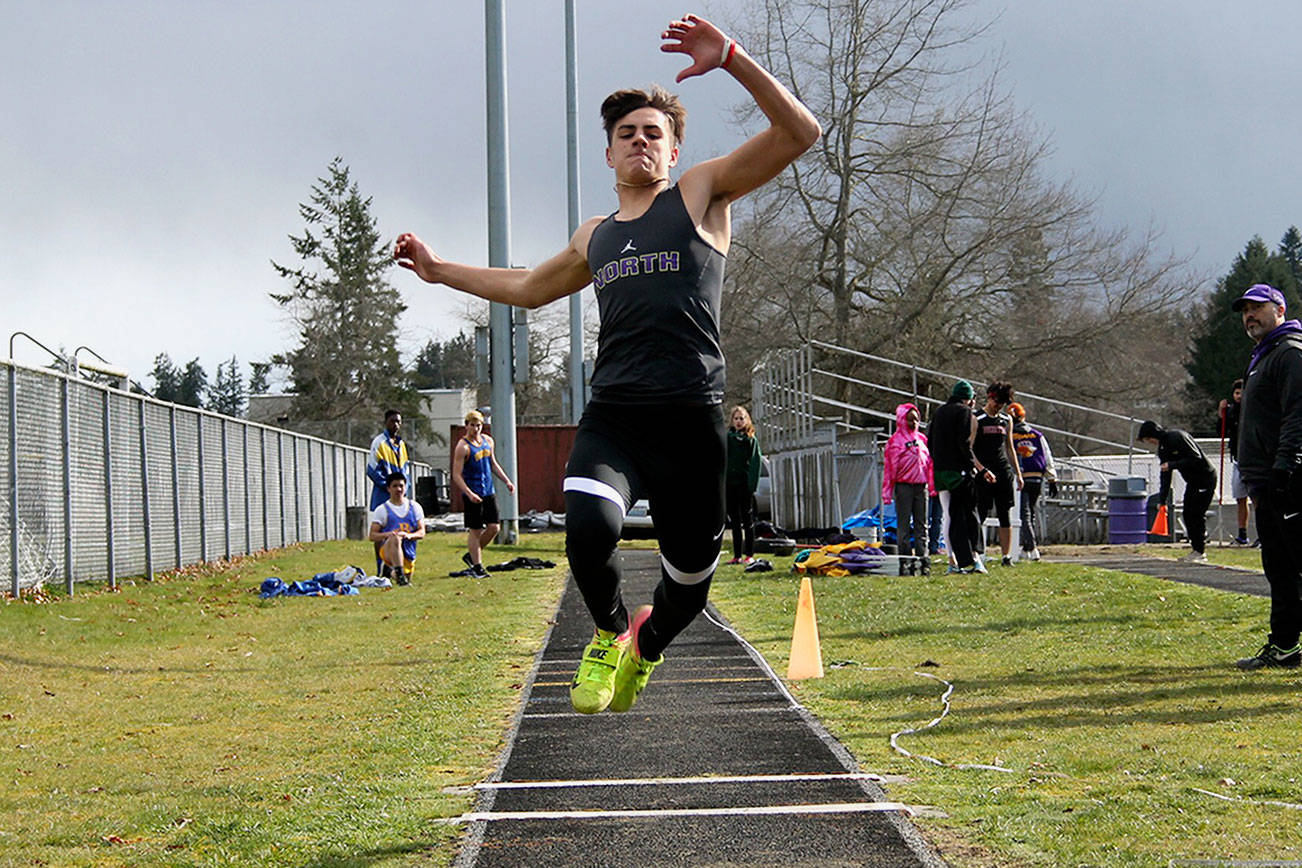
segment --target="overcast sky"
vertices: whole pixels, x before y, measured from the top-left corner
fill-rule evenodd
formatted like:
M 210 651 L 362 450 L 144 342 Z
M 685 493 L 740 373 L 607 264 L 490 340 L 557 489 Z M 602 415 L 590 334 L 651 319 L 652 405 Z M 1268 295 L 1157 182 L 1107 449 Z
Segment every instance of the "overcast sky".
M 211 377 L 223 359 L 262 360 L 292 344 L 292 332 L 267 294 L 285 290 L 268 261 L 294 263 L 287 236 L 304 228 L 296 208 L 335 155 L 349 165 L 387 239 L 410 228 L 451 258 L 478 264 L 487 261 L 483 4 L 472 2 L 210 0 L 0 0 L 0 307 L 4 336 L 21 329 L 54 349 L 87 346 L 145 382 L 155 354 L 166 351 L 178 364 L 198 356 Z M 1302 3 L 1285 0 L 975 0 L 974 14 L 995 20 L 983 46 L 1006 64 L 1004 83 L 1053 145 L 1050 172 L 1097 199 L 1101 224 L 1162 229 L 1164 245 L 1214 280 L 1255 233 L 1273 246 L 1289 225 L 1301 222 L 1302 180 L 1294 153 L 1302 137 L 1295 96 L 1302 77 Z M 560 249 L 567 237 L 562 0 L 507 0 L 513 262 L 532 265 Z M 682 57 L 659 53 L 659 32 L 682 5 L 578 0 L 583 213 L 608 213 L 615 205 L 596 108 L 602 96 L 620 86 L 672 83 Z M 689 107 L 685 165 L 727 150 L 741 141 L 725 115 L 744 93 L 727 75 L 715 73 L 677 87 Z M 465 297 L 394 270 L 392 277 L 410 306 L 402 321 L 402 349 L 407 358 L 430 337 L 447 338 L 464 327 Z M 742 0 L 715 0 L 700 10 L 721 21 L 740 13 Z M 49 357 L 20 339 L 13 355 L 27 364 L 45 364 Z

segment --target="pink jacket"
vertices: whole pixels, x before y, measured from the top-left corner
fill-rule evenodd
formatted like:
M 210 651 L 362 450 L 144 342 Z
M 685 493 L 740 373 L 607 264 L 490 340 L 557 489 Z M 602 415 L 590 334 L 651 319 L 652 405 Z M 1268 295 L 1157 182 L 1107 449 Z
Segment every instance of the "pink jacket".
M 929 494 L 935 494 L 932 462 L 926 436 L 920 429 L 915 431 L 909 430 L 905 418 L 908 412 L 917 408 L 911 403 L 904 403 L 896 407 L 896 429 L 887 442 L 884 454 L 885 466 L 882 485 L 882 497 L 884 502 L 889 503 L 893 501 L 893 488 L 896 483 L 927 484 Z

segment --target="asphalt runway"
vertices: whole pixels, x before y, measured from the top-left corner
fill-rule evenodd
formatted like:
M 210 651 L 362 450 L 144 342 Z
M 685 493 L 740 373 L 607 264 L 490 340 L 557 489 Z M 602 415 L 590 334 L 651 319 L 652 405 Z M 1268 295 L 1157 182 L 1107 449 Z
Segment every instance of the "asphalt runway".
M 777 677 L 729 632 L 702 615 L 672 644 L 635 707 L 626 714 L 579 715 L 571 710 L 568 683 L 593 627 L 572 580 L 523 694 L 523 704 L 495 774 L 480 785 L 457 866 L 499 868 L 506 866 L 883 866 L 943 866 L 907 818 L 925 808 L 896 804 L 806 710 L 794 703 Z M 658 554 L 644 549 L 624 551 L 625 600 L 631 610 L 649 599 L 660 574 Z
M 1046 562 L 1079 564 L 1167 579 L 1173 581 L 1204 586 L 1232 592 L 1269 597 L 1270 589 L 1262 571 L 1203 563 L 1190 563 L 1167 558 L 1120 552 L 1114 554 L 1091 552 L 1083 555 L 1054 555 L 1045 557 Z

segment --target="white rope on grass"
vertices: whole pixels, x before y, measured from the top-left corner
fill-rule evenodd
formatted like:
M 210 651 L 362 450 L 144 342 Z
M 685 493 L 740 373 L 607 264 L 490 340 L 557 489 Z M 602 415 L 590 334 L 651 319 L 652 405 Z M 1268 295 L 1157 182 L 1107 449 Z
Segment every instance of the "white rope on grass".
M 949 763 L 927 755 L 911 753 L 897 742 L 900 737 L 920 732 L 938 725 L 951 711 L 949 699 L 955 689 L 953 684 L 937 676 L 913 670 L 912 674 L 941 682 L 947 687 L 941 697 L 942 711 L 940 715 L 921 727 L 907 728 L 891 734 L 890 745 L 895 751 L 908 758 L 920 760 L 937 766 L 965 770 L 987 770 L 1015 774 L 1015 770 L 996 765 L 968 763 Z M 732 636 L 751 652 L 752 656 L 772 678 L 785 697 L 796 707 L 801 706 L 758 650 L 736 631 L 714 618 L 708 610 L 703 613 L 709 621 Z M 886 667 L 861 667 L 869 671 L 911 671 L 906 669 Z M 834 666 L 859 665 L 851 661 L 846 664 L 834 664 Z
M 1273 800 L 1262 800 L 1250 799 L 1238 796 L 1229 796 L 1206 790 L 1195 787 L 1191 787 L 1193 791 L 1221 800 L 1228 801 L 1235 801 L 1253 804 L 1273 806 L 1296 810 L 1302 810 L 1302 804 L 1298 804 Z
M 945 685 L 945 689 L 940 698 L 942 706 L 941 714 L 922 726 L 900 730 L 890 736 L 890 745 L 897 752 L 906 757 L 923 761 L 937 766 L 965 770 L 984 770 L 1015 774 L 1015 770 L 998 765 L 974 763 L 950 763 L 925 754 L 915 754 L 897 743 L 900 737 L 918 733 L 937 726 L 949 715 L 951 708 L 949 700 L 955 689 L 953 684 L 938 676 L 914 670 L 913 675 L 938 681 Z M 869 671 L 900 672 L 909 670 L 893 667 L 861 667 Z

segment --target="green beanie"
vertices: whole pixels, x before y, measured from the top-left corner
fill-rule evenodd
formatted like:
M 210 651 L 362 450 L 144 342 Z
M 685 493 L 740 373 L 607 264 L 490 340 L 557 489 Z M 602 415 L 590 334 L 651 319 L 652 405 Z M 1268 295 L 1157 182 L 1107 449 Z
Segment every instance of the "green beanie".
M 970 383 L 964 380 L 960 380 L 955 383 L 951 392 L 951 399 L 956 398 L 966 401 L 974 397 L 974 390 Z

